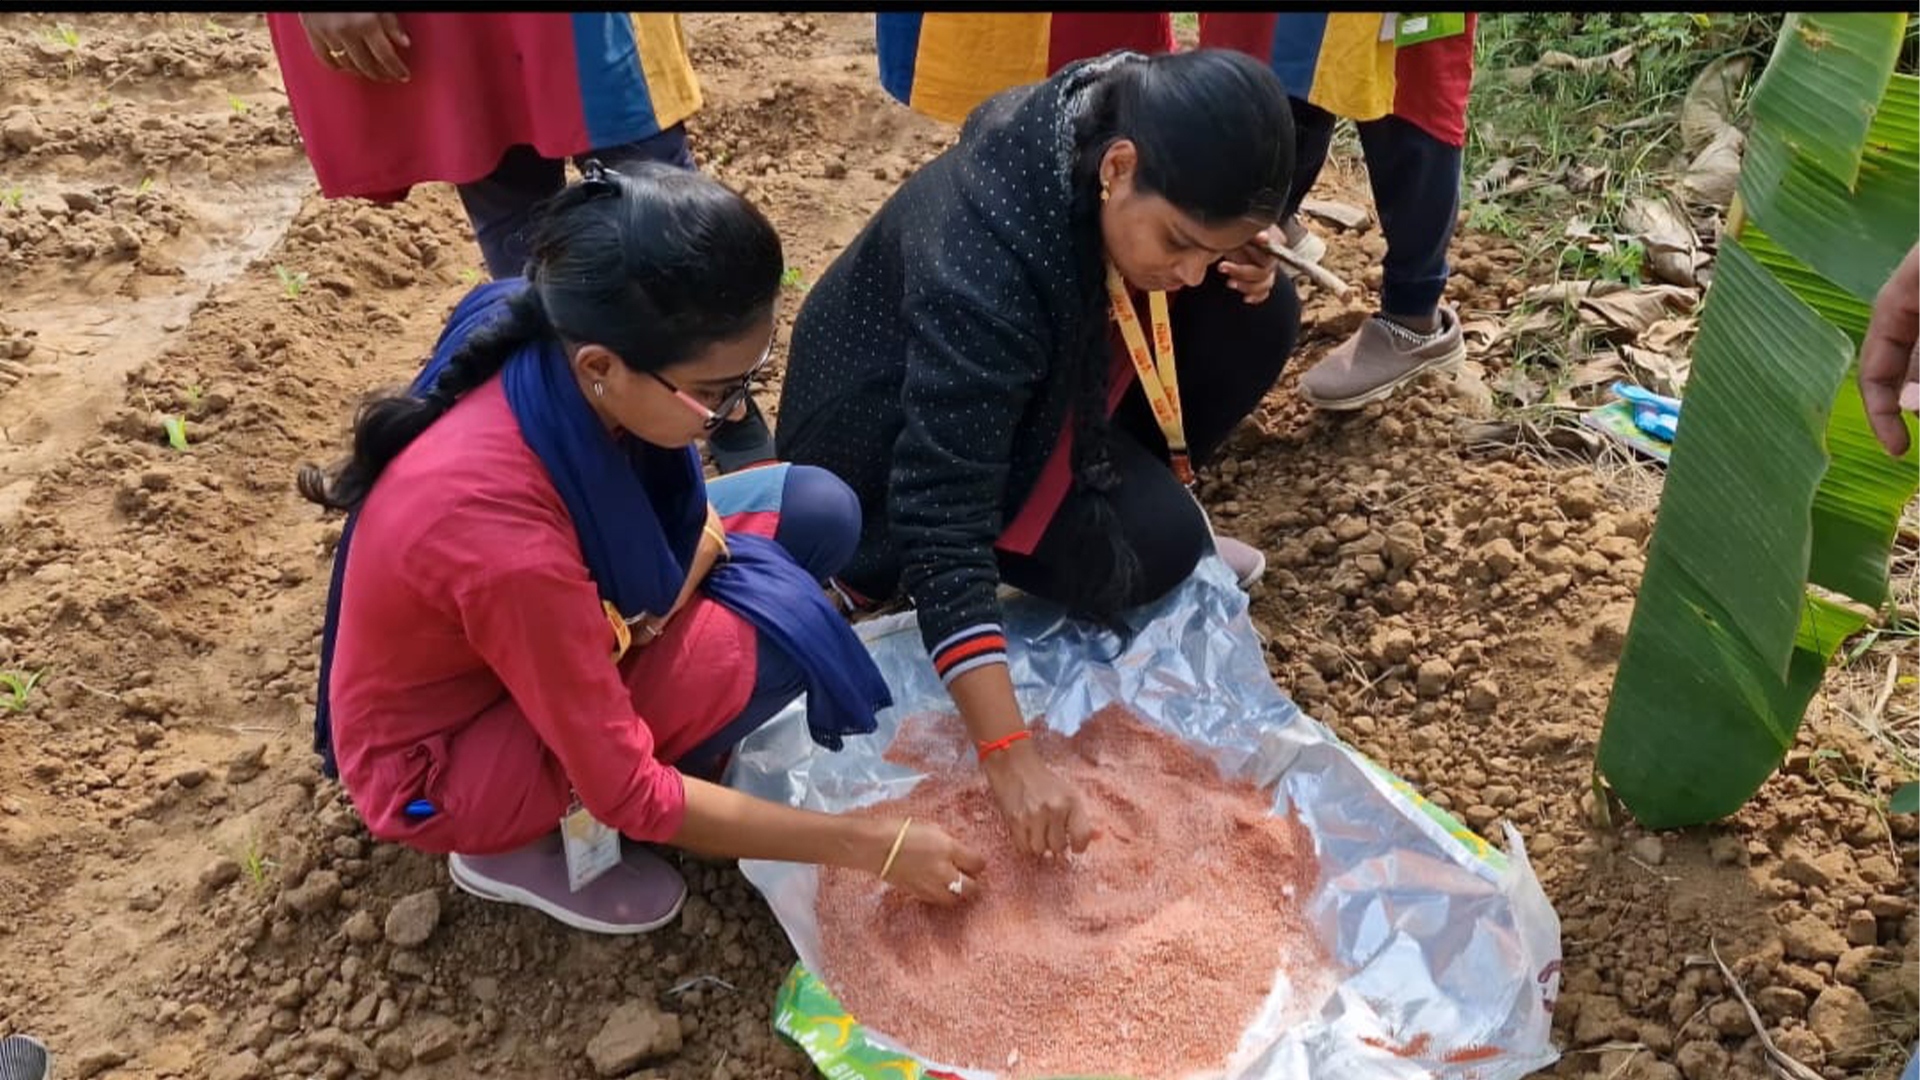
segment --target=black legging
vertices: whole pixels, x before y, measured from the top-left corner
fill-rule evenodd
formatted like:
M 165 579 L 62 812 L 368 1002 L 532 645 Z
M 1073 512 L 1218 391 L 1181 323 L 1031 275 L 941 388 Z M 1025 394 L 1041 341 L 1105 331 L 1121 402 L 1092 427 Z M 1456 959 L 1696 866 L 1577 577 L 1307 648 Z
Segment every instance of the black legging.
M 1289 276 L 1279 273 L 1271 296 L 1262 304 L 1248 305 L 1215 269 L 1203 285 L 1173 294 L 1171 311 L 1185 430 L 1194 466 L 1207 464 L 1239 422 L 1251 413 L 1278 378 L 1298 339 L 1300 303 Z M 1122 480 L 1110 499 L 1141 568 L 1127 606 L 1157 600 L 1186 578 L 1213 545 L 1203 513 L 1167 467 L 1167 446 L 1138 383 L 1124 395 L 1114 417 L 1114 462 Z M 1083 534 L 1072 515 L 1086 514 L 1086 502 L 1070 493 L 1030 556 L 997 552 L 1003 581 L 1029 593 L 1061 602 L 1074 591 L 1067 586 L 1087 563 L 1070 538 Z

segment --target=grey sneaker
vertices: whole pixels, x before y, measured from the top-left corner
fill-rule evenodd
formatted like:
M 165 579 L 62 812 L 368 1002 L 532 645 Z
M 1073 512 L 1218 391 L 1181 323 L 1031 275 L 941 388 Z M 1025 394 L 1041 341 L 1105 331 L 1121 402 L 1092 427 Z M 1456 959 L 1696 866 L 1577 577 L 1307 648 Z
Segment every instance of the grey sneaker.
M 1263 576 L 1267 559 L 1259 548 L 1233 538 L 1215 534 L 1216 552 L 1235 575 L 1238 583 L 1243 590 L 1249 588 Z
M 449 872 L 457 887 L 484 900 L 528 905 L 573 928 L 604 934 L 636 934 L 659 928 L 677 916 L 687 892 L 680 873 L 654 853 L 630 841 L 622 839 L 622 861 L 576 893 L 570 891 L 563 845 L 558 830 L 517 851 L 490 855 L 450 854 Z
M 1353 336 L 1335 348 L 1300 378 L 1301 396 L 1318 408 L 1335 411 L 1354 410 L 1391 395 L 1396 388 L 1431 370 L 1455 368 L 1465 357 L 1464 341 L 1457 315 L 1450 306 L 1440 305 L 1441 330 L 1423 338 L 1377 315 L 1366 320 Z
M 33 1037 L 24 1035 L 11 1035 L 0 1040 L 0 1080 L 46 1080 L 51 1075 L 52 1057 L 43 1043 Z

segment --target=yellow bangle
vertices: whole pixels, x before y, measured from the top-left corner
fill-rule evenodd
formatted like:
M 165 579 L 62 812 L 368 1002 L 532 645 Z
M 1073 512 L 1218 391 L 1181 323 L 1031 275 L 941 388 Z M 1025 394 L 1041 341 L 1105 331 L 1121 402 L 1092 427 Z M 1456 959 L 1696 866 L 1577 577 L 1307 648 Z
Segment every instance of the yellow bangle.
M 703 532 L 717 543 L 720 549 L 721 558 L 730 557 L 730 550 L 724 533 L 710 525 L 703 525 Z
M 885 880 L 893 865 L 902 846 L 913 819 L 908 816 L 903 822 L 888 854 L 879 875 L 881 880 Z

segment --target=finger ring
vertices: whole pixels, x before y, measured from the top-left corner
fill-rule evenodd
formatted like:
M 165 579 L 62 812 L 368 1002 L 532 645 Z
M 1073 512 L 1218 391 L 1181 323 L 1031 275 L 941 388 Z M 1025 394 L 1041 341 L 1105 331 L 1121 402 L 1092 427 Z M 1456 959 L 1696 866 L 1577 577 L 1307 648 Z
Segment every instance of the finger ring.
M 948 885 L 948 890 L 956 895 L 961 895 L 963 891 L 964 881 L 964 877 L 957 877 L 953 882 Z

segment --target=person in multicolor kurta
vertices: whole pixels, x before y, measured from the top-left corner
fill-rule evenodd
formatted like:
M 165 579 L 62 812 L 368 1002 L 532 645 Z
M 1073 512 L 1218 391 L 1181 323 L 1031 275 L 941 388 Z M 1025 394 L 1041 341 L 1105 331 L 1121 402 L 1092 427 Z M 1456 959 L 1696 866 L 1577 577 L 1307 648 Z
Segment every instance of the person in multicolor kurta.
M 437 181 L 455 184 L 492 278 L 519 276 L 528 260 L 529 225 L 534 207 L 563 188 L 566 160 L 592 157 L 617 170 L 648 160 L 694 169 L 684 121 L 703 104 L 677 13 L 461 13 L 269 13 L 269 28 L 297 126 L 324 195 L 388 202 L 403 199 L 414 184 Z M 713 433 L 710 449 L 724 471 L 771 458 L 773 439 L 751 400 L 746 416 Z
M 1453 309 L 1441 302 L 1448 273 L 1446 253 L 1458 216 L 1466 105 L 1472 76 L 1475 15 L 1465 14 L 1458 32 L 1410 44 L 1383 40 L 1383 24 L 1395 17 L 1378 13 L 1209 12 L 1200 16 L 1200 44 L 1237 49 L 1267 60 L 1290 90 L 1296 135 L 1296 172 L 1283 225 L 1290 248 L 1314 260 L 1325 246 L 1297 220 L 1297 210 L 1325 162 L 1337 115 L 1356 121 L 1387 249 L 1383 265 L 1380 311 L 1300 378 L 1301 396 L 1324 410 L 1355 409 L 1382 398 L 1427 371 L 1457 364 L 1465 355 L 1459 324 Z M 1397 29 L 1414 33 L 1403 19 Z
M 880 80 L 889 94 L 916 111 L 944 122 L 959 123 L 986 98 L 1004 89 L 1043 81 L 1069 63 L 1124 48 L 1148 55 L 1174 51 L 1171 17 L 1165 12 L 996 12 L 880 12 L 875 19 Z

